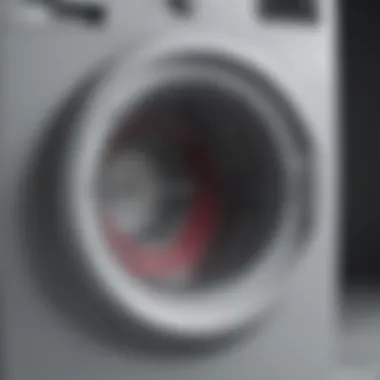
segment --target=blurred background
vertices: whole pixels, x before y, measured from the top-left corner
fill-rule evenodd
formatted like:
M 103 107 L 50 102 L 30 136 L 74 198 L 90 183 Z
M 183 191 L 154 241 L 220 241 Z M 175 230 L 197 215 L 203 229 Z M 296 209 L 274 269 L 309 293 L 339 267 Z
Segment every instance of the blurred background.
M 342 130 L 344 138 L 344 180 L 343 249 L 342 253 L 345 296 L 343 307 L 344 335 L 343 342 L 343 357 L 350 363 L 362 368 L 376 367 L 380 361 L 380 194 L 380 151 L 379 147 L 380 135 L 379 91 L 380 79 L 380 47 L 379 43 L 380 27 L 376 3 L 368 0 L 358 1 L 347 0 L 341 3 L 342 16 L 342 48 L 341 53 L 343 109 L 343 119 Z
M 380 137 L 379 89 L 380 79 L 380 47 L 379 43 L 380 27 L 375 2 L 366 0 L 360 1 L 347 0 L 343 4 L 343 31 L 342 35 L 343 49 L 342 62 L 343 60 L 344 111 L 343 116 L 344 120 L 343 127 L 346 154 L 345 163 L 345 218 L 344 251 L 346 255 L 345 270 L 346 278 L 352 286 L 361 286 L 367 284 L 380 288 L 380 151 L 379 147 Z

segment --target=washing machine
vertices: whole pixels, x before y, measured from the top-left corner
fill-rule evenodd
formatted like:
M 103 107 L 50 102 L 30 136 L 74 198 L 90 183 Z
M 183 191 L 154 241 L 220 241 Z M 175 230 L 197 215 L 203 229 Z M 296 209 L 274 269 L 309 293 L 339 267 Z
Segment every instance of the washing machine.
M 140 380 L 231 380 L 319 380 L 331 378 L 335 365 L 335 351 L 338 227 L 339 137 L 336 112 L 335 33 L 337 21 L 333 1 L 213 0 L 200 1 L 103 0 L 12 0 L 4 4 L 6 26 L 2 46 L 2 100 L 3 116 L 1 146 L 1 218 L 4 289 L 5 380 Z

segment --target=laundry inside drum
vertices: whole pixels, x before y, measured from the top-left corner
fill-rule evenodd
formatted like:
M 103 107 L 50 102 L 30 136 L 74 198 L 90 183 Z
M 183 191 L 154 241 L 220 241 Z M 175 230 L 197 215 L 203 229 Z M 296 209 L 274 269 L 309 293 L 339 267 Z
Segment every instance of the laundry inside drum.
M 263 247 L 275 232 L 282 201 L 282 174 L 276 149 L 263 119 L 249 104 L 231 94 L 210 87 L 186 86 L 154 94 L 137 107 L 133 114 L 123 115 L 118 122 L 116 131 L 108 141 L 99 178 L 99 204 L 100 216 L 110 254 L 114 254 L 128 273 L 154 284 L 170 287 L 196 287 L 224 281 L 229 277 L 238 275 L 259 258 Z

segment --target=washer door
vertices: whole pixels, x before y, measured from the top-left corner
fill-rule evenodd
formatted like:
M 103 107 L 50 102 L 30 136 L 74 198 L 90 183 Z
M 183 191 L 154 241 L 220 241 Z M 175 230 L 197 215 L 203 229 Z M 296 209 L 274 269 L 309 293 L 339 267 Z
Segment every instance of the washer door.
M 69 255 L 111 312 L 118 315 L 126 326 L 133 322 L 142 332 L 182 342 L 209 341 L 230 336 L 248 326 L 275 302 L 274 297 L 302 250 L 300 243 L 305 236 L 311 198 L 306 184 L 313 172 L 310 166 L 310 144 L 305 127 L 289 103 L 255 66 L 255 62 L 248 61 L 235 46 L 211 44 L 195 39 L 190 43 L 159 44 L 121 59 L 85 94 L 84 101 L 76 105 L 73 121 L 65 129 L 58 170 L 60 221 L 70 242 Z

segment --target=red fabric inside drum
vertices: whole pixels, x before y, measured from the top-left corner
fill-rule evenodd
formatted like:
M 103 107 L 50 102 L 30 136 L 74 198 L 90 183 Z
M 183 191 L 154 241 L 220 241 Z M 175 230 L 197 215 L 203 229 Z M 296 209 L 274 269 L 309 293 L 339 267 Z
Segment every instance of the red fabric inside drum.
M 180 130 L 180 137 L 177 141 L 189 167 L 196 185 L 196 190 L 192 200 L 190 210 L 187 214 L 185 222 L 176 237 L 169 243 L 163 247 L 147 247 L 142 244 L 135 243 L 131 237 L 120 231 L 112 220 L 107 220 L 105 224 L 107 238 L 111 247 L 117 254 L 128 271 L 141 277 L 152 279 L 162 279 L 179 274 L 183 272 L 192 273 L 202 264 L 206 257 L 212 242 L 216 234 L 221 214 L 220 201 L 216 178 L 216 172 L 210 154 L 204 146 L 190 137 L 183 134 L 183 128 L 178 129 L 178 123 L 175 130 Z M 170 127 L 165 131 L 170 133 Z

